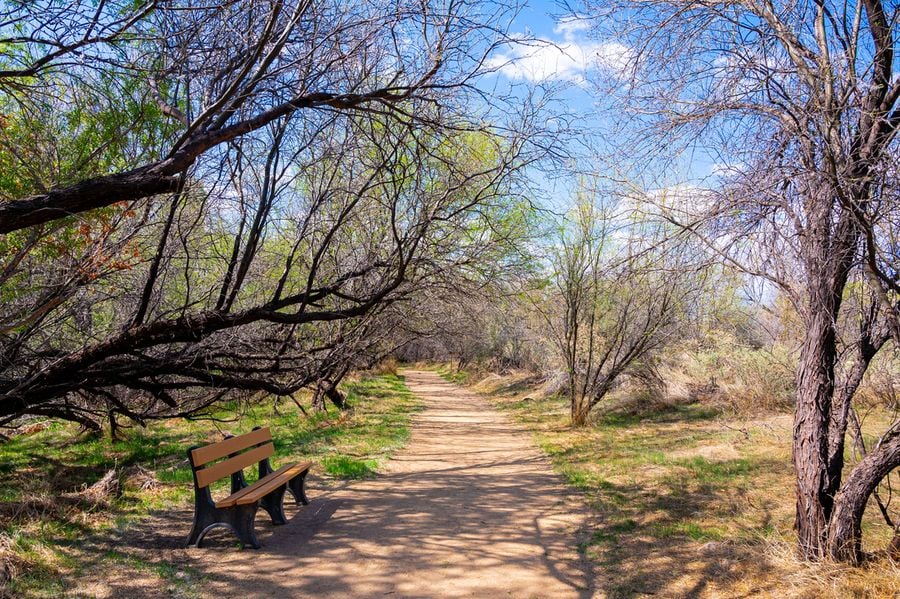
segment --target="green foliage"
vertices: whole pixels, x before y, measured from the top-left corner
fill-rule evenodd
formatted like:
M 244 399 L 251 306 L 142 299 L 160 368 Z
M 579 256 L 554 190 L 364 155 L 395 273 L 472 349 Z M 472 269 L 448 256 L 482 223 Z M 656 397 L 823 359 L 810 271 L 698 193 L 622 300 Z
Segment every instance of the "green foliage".
M 143 81 L 128 73 L 111 73 L 95 81 L 75 85 L 71 80 L 51 79 L 43 82 L 43 93 L 25 97 L 1 96 L 0 105 L 0 200 L 18 198 L 53 187 L 69 185 L 90 177 L 118 171 L 133 167 L 145 160 L 158 157 L 163 141 L 171 132 L 171 126 L 153 102 L 142 94 Z

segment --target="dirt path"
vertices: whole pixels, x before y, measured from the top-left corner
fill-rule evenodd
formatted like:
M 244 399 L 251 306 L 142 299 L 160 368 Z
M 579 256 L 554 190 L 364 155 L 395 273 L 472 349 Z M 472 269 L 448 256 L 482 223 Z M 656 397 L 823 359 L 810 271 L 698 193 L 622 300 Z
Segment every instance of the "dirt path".
M 372 480 L 356 482 L 324 494 L 310 488 L 311 505 L 297 511 L 289 524 L 270 532 L 270 527 L 258 524 L 263 550 L 242 552 L 216 548 L 186 551 L 189 562 L 205 576 L 209 585 L 202 595 L 237 597 L 471 597 L 562 598 L 591 596 L 575 544 L 583 515 L 578 499 L 571 495 L 524 432 L 479 397 L 445 381 L 432 372 L 407 371 L 407 385 L 425 401 L 425 409 L 414 417 L 410 444 L 390 461 L 385 473 Z

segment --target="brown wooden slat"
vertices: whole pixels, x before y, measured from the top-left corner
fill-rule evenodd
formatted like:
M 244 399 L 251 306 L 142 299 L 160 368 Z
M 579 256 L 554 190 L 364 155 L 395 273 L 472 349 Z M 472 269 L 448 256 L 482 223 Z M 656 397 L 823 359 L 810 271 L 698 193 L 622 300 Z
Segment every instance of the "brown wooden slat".
M 259 429 L 212 444 L 192 450 L 193 461 L 195 466 L 201 466 L 215 460 L 229 455 L 258 444 L 272 440 L 270 430 L 267 426 Z
M 200 488 L 205 487 L 216 481 L 240 470 L 274 454 L 274 445 L 270 442 L 250 450 L 233 457 L 196 471 L 197 483 Z
M 251 485 L 216 503 L 216 508 L 221 508 L 254 503 L 283 484 L 310 467 L 310 463 L 297 463 L 285 466 Z

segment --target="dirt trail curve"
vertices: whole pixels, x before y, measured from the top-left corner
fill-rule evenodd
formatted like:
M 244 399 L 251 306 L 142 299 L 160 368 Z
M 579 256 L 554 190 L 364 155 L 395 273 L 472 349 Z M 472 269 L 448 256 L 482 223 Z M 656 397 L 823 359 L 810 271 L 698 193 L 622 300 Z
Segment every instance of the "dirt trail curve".
M 591 597 L 583 561 L 576 552 L 577 532 L 585 517 L 579 501 L 552 472 L 548 460 L 531 444 L 529 435 L 479 397 L 447 382 L 431 372 L 406 371 L 407 385 L 425 401 L 425 409 L 414 417 L 410 444 L 389 462 L 385 473 L 372 480 L 355 482 L 332 492 L 319 493 L 311 486 L 312 504 L 298 511 L 288 525 L 272 530 L 259 522 L 262 550 L 238 552 L 213 548 L 187 551 L 189 562 L 207 578 L 208 596 L 349 598 L 362 597 L 423 597 L 548 598 Z

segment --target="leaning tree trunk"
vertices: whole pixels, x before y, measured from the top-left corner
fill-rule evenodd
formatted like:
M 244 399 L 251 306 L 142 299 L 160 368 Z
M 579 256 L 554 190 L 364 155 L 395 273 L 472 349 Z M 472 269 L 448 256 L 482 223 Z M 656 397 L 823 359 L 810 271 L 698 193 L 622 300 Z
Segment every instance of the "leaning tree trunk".
M 831 518 L 827 543 L 827 555 L 836 560 L 857 564 L 862 560 L 861 539 L 861 522 L 868 500 L 880 482 L 894 469 L 900 467 L 900 431 L 896 431 L 892 436 L 886 438 L 853 469 L 842 485 L 834 503 L 834 508 Z
M 339 391 L 337 387 L 337 382 L 326 379 L 321 379 L 317 384 L 313 397 L 312 404 L 314 411 L 319 412 L 323 412 L 326 410 L 325 405 L 325 400 L 328 399 L 337 407 L 342 411 L 348 408 L 345 395 Z

